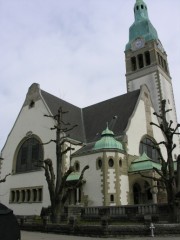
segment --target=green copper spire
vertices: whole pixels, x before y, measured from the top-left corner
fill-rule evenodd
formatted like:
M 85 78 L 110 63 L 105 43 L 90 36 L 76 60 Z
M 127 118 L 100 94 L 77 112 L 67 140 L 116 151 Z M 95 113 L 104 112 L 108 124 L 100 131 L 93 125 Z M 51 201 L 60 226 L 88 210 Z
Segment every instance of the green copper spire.
M 129 30 L 129 41 L 126 46 L 126 50 L 127 50 L 131 49 L 131 45 L 135 39 L 140 38 L 144 39 L 144 41 L 156 40 L 158 39 L 158 35 L 156 30 L 151 23 L 148 16 L 148 11 L 146 3 L 142 0 L 136 0 L 136 2 L 134 6 L 134 14 L 135 20 Z
M 109 129 L 107 125 L 107 128 L 103 131 L 101 135 L 101 139 L 95 143 L 93 150 L 94 148 L 94 150 L 105 149 L 112 149 L 123 150 L 123 147 L 121 143 L 114 138 L 114 133 L 110 130 Z

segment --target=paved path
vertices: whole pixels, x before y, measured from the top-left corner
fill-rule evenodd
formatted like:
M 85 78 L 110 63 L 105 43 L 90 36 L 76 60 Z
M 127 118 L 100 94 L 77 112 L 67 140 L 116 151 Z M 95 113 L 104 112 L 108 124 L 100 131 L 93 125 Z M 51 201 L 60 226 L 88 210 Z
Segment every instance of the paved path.
M 108 238 L 98 238 L 86 237 L 63 235 L 47 233 L 33 232 L 21 231 L 21 240 L 101 240 L 105 239 L 112 240 L 122 239 L 129 240 L 150 240 L 151 238 L 147 236 L 148 237 L 136 237 L 138 236 L 132 237 L 126 237 Z M 156 237 L 155 235 L 154 239 L 157 240 L 180 240 L 180 236 L 168 236 Z

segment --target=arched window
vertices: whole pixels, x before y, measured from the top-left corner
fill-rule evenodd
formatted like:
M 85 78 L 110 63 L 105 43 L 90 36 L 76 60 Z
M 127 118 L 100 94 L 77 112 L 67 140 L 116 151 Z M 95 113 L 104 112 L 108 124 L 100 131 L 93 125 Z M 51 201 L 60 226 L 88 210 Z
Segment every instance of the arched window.
M 153 200 L 152 196 L 150 184 L 146 181 L 145 180 L 144 187 L 145 197 L 145 201 L 149 203 L 152 202 L 152 198 Z
M 110 202 L 114 202 L 114 195 L 112 193 L 110 196 Z
M 139 184 L 137 183 L 136 182 L 133 186 L 133 190 L 134 204 L 140 204 L 141 202 L 141 188 Z
M 159 162 L 159 154 L 157 150 L 157 146 L 156 143 L 149 138 L 148 139 L 147 137 L 143 139 L 140 143 L 140 153 L 141 155 L 145 152 L 149 158 L 150 158 L 154 161 Z
M 122 159 L 120 159 L 119 162 L 119 167 L 122 167 Z
M 103 168 L 102 167 L 102 159 L 100 157 L 97 161 L 98 170 L 99 169 Z
M 17 155 L 16 168 L 16 173 L 24 172 L 34 170 L 38 170 L 40 169 L 39 162 L 41 160 L 43 160 L 43 150 L 42 145 L 40 142 L 40 141 L 33 137 L 29 138 L 25 141 L 22 144 L 19 148 Z

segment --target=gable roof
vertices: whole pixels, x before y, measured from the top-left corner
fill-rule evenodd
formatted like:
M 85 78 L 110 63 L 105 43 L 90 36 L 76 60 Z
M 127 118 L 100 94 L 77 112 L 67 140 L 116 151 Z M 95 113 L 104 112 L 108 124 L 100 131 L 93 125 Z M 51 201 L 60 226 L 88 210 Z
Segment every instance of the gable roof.
M 96 141 L 100 138 L 101 134 L 105 127 L 107 122 L 109 123 L 109 127 L 114 133 L 116 137 L 122 135 L 127 126 L 129 119 L 133 112 L 139 96 L 141 90 L 138 90 L 112 98 L 96 104 L 83 108 L 82 109 L 61 99 L 54 96 L 42 90 L 41 89 L 41 94 L 50 110 L 53 115 L 57 113 L 58 108 L 61 106 L 64 109 L 62 110 L 70 112 L 65 116 L 65 121 L 70 122 L 71 125 L 78 124 L 78 127 L 71 132 L 70 137 L 76 140 L 88 143 Z
M 63 111 L 68 111 L 68 113 L 66 114 L 64 114 L 64 120 L 65 122 L 69 122 L 71 125 L 72 126 L 77 124 L 78 126 L 74 128 L 71 132 L 69 132 L 71 138 L 76 140 L 84 142 L 85 137 L 85 133 L 83 129 L 83 122 L 82 113 L 82 109 L 57 97 L 46 92 L 42 90 L 41 89 L 41 94 L 46 103 L 50 110 L 53 115 L 56 115 L 60 106 L 62 107 Z
M 83 109 L 84 125 L 85 130 L 86 134 L 86 142 L 90 142 L 95 141 L 100 138 L 102 131 L 105 129 L 107 121 L 109 124 L 109 129 L 113 131 L 115 136 L 119 136 L 122 135 L 126 128 L 128 123 L 128 121 L 133 112 L 139 96 L 141 90 L 137 90 L 132 92 L 115 97 L 99 103 L 93 105 L 85 108 Z

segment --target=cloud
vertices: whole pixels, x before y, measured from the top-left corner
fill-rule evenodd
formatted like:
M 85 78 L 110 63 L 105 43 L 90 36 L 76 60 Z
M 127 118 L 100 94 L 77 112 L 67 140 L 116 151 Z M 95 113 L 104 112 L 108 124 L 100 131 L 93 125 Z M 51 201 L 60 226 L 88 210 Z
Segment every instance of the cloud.
M 0 44 L 0 81 L 1 85 L 0 92 L 1 114 L 0 139 L 0 147 L 1 149 L 9 132 L 20 110 L 29 87 L 34 82 L 39 83 L 42 89 L 66 100 L 78 106 L 83 107 L 122 94 L 126 92 L 125 66 L 124 52 L 125 46 L 128 41 L 128 31 L 130 26 L 134 20 L 133 12 L 134 0 L 121 1 L 117 0 L 90 0 L 86 1 L 82 0 L 31 0 L 27 1 L 21 0 L 1 0 L 0 5 L 0 29 L 1 33 Z M 168 59 L 174 86 L 176 105 L 180 104 L 180 99 L 178 90 L 180 73 L 179 70 L 179 45 L 177 37 L 180 30 L 179 26 L 180 18 L 179 14 L 180 0 L 173 0 L 173 4 L 168 0 L 159 0 L 154 1 L 146 0 L 151 21 L 157 30 L 160 38 L 168 54 Z M 179 110 L 177 115 L 180 117 Z

